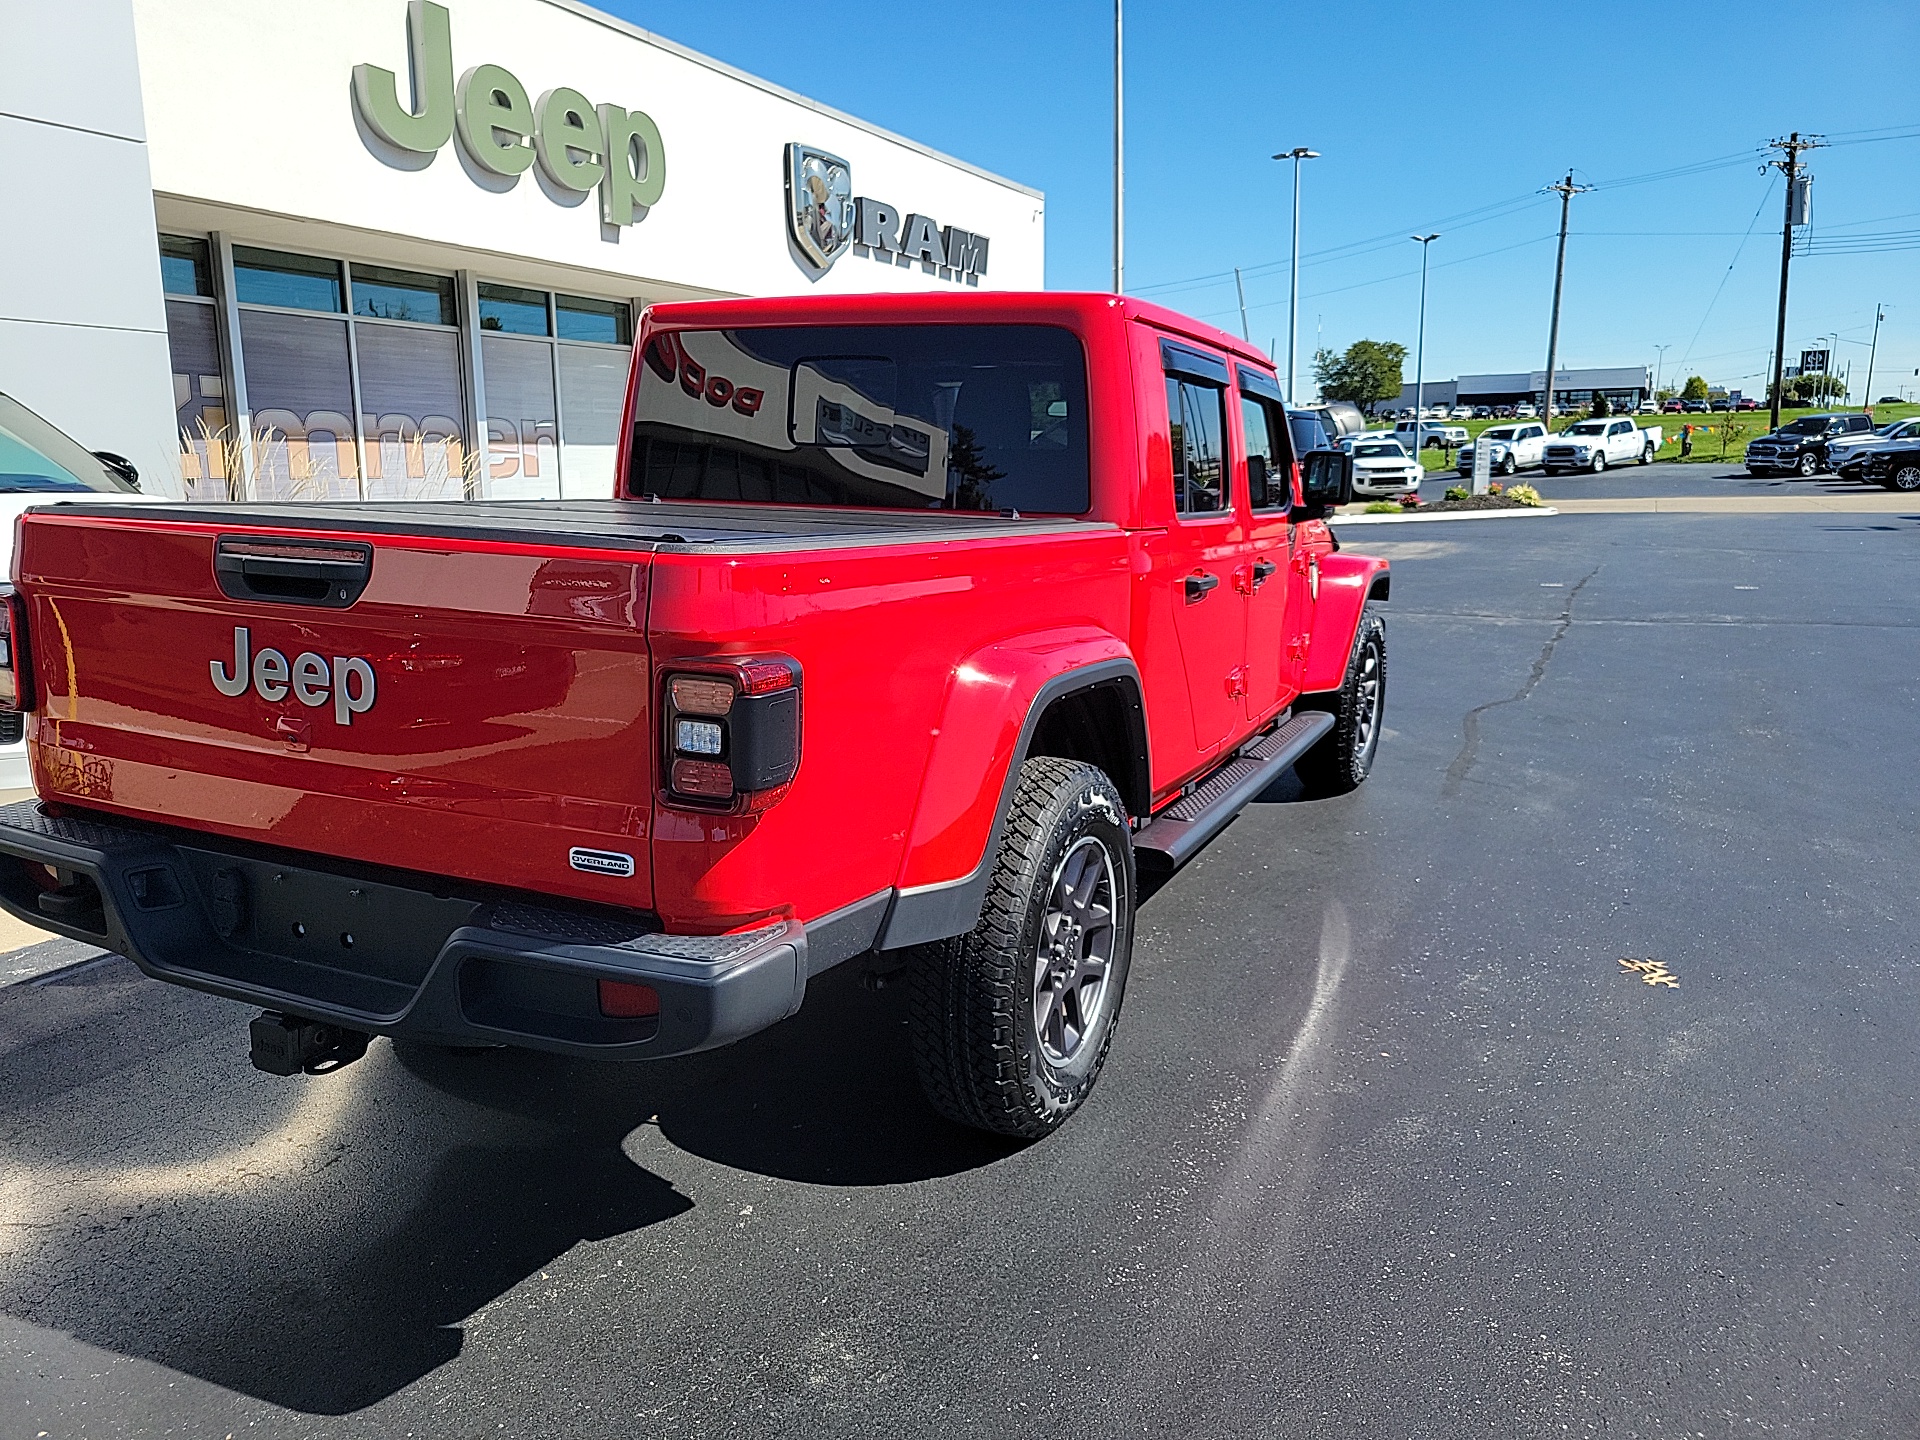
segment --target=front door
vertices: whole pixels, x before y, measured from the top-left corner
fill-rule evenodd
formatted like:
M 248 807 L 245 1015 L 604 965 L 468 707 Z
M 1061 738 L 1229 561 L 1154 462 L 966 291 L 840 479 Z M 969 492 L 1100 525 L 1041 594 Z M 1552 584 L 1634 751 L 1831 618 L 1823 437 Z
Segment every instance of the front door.
M 1298 688 L 1299 664 L 1293 652 L 1299 618 L 1290 600 L 1293 588 L 1292 547 L 1293 462 L 1285 413 L 1276 381 L 1262 373 L 1241 366 L 1238 371 L 1242 450 L 1250 508 L 1249 561 L 1239 572 L 1248 603 L 1246 714 L 1252 722 L 1261 723 L 1292 700 Z
M 1247 562 L 1247 533 L 1235 506 L 1228 441 L 1226 365 L 1214 358 L 1170 346 L 1166 383 L 1175 513 L 1162 582 L 1172 587 L 1172 610 L 1187 677 L 1194 743 L 1203 760 L 1245 728 L 1246 676 L 1246 605 L 1235 572 Z

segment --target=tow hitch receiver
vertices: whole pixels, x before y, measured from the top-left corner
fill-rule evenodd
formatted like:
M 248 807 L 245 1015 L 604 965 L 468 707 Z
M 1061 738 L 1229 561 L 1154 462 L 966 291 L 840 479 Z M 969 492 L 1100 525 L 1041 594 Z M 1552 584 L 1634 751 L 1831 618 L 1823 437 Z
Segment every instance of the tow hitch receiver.
M 366 1033 L 334 1026 L 267 1010 L 250 1022 L 251 1062 L 255 1068 L 274 1075 L 325 1074 L 345 1066 L 365 1054 L 371 1037 Z

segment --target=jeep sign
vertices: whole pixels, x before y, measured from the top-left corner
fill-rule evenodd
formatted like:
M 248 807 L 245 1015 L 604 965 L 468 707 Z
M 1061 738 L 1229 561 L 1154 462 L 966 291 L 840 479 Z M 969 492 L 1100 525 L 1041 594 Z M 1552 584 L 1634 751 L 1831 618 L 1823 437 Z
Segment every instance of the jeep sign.
M 352 100 L 364 124 L 387 145 L 416 154 L 434 154 L 457 133 L 462 148 L 477 168 L 499 177 L 516 178 L 537 160 L 545 176 L 558 188 L 580 194 L 599 188 L 601 220 L 616 227 L 634 224 L 663 194 L 666 170 L 663 141 L 650 116 L 605 102 L 596 107 L 583 93 L 566 87 L 549 88 L 534 101 L 514 74 L 493 63 L 471 67 L 455 85 L 448 10 L 430 0 L 409 0 L 407 25 L 411 75 L 411 106 L 402 100 L 396 73 L 367 63 L 353 67 Z

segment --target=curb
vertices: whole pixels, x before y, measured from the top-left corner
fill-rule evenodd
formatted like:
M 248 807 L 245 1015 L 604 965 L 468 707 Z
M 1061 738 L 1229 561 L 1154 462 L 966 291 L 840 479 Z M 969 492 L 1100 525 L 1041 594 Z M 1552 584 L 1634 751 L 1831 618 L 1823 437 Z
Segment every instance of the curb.
M 1552 505 L 1511 509 L 1425 514 L 1415 512 L 1398 515 L 1374 514 L 1334 515 L 1327 519 L 1331 525 L 1368 524 L 1434 523 L 1456 521 L 1540 518 L 1560 514 Z

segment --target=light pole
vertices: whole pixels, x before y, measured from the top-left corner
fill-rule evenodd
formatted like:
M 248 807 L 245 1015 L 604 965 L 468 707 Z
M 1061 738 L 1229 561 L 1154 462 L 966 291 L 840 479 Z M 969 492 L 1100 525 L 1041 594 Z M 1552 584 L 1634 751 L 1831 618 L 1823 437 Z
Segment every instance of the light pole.
M 1295 382 L 1297 347 L 1297 319 L 1299 292 L 1300 169 L 1300 161 L 1319 157 L 1318 153 L 1306 147 L 1297 147 L 1291 150 L 1274 155 L 1273 160 L 1293 160 L 1292 241 L 1289 322 L 1289 349 L 1286 368 L 1287 372 L 1286 396 L 1288 404 L 1296 404 Z
M 1653 398 L 1658 401 L 1661 387 L 1660 380 L 1663 373 L 1664 352 L 1667 348 L 1671 348 L 1671 342 L 1654 346 L 1657 353 L 1656 378 Z
M 1415 235 L 1409 238 L 1422 245 L 1422 261 L 1420 303 L 1416 355 L 1416 398 L 1414 428 L 1415 460 L 1424 465 L 1421 456 L 1424 449 L 1424 320 L 1427 288 L 1428 250 L 1431 242 L 1439 237 L 1438 232 L 1424 235 Z
M 1124 292 L 1124 259 L 1123 124 L 1123 0 L 1114 0 L 1114 103 L 1113 162 L 1113 288 L 1116 295 Z

